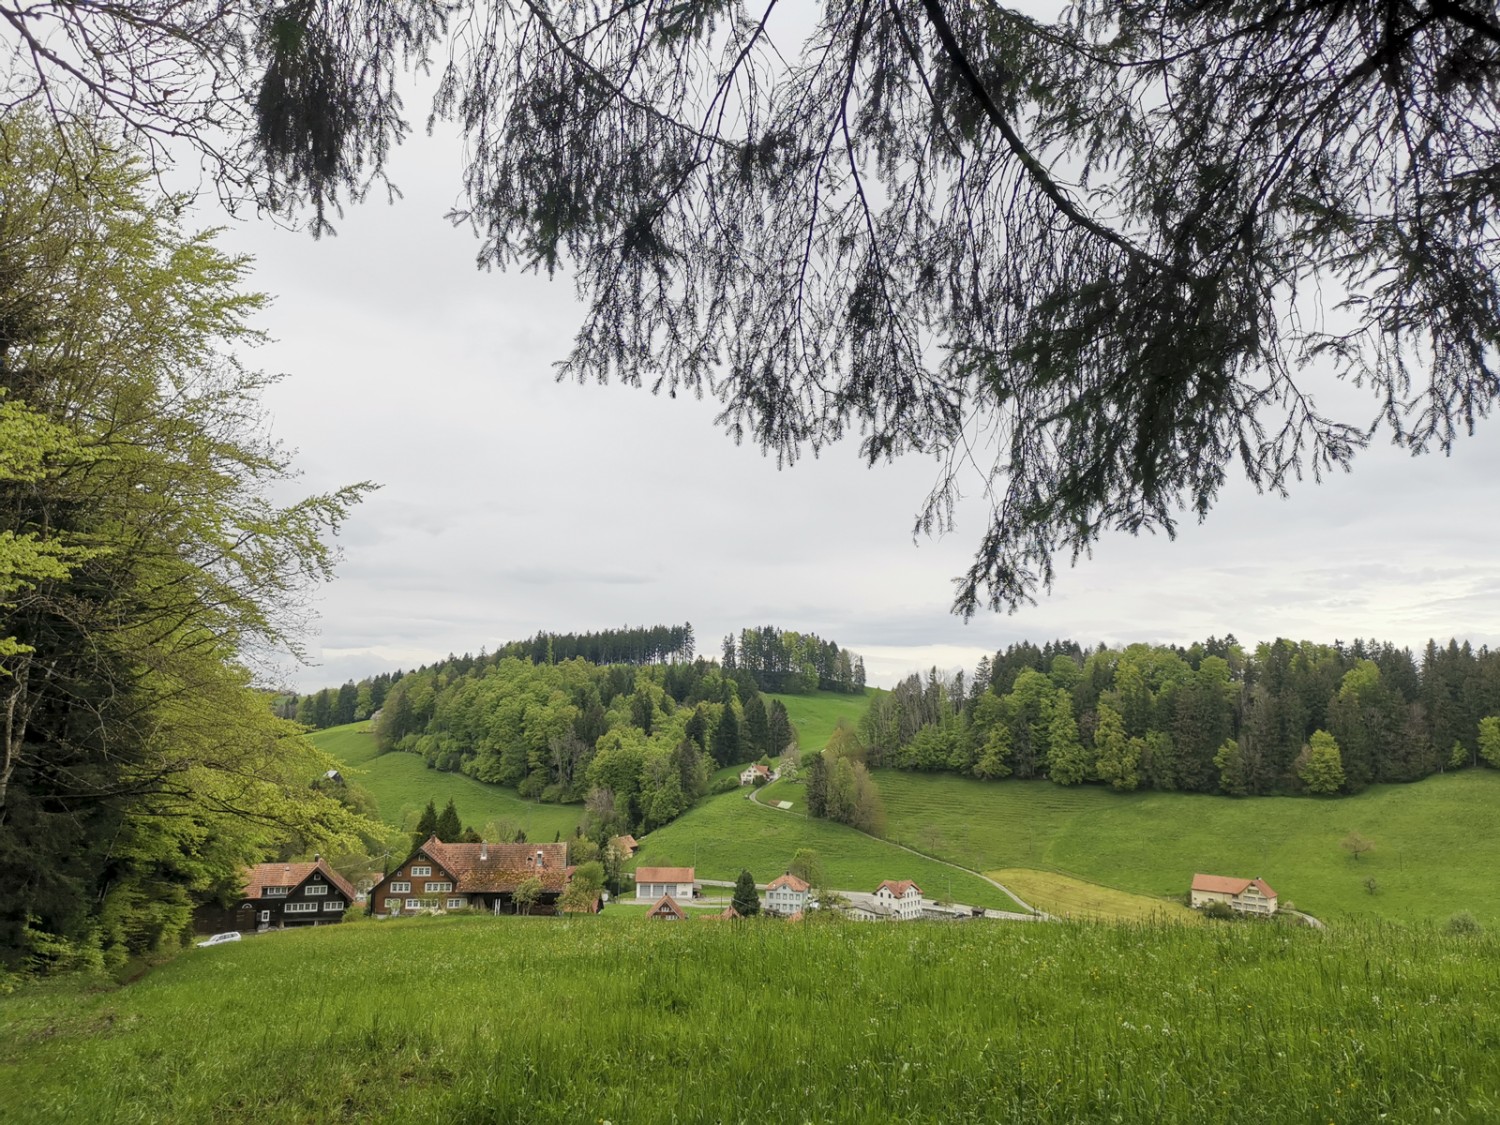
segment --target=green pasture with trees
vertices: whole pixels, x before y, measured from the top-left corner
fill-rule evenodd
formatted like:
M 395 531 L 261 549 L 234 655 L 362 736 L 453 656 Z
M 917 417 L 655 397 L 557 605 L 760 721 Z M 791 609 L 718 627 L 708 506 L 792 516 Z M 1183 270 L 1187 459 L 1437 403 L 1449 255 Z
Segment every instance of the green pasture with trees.
M 375 800 L 379 818 L 406 833 L 414 830 L 416 819 L 430 800 L 441 809 L 447 801 L 454 801 L 465 825 L 481 831 L 492 825 L 503 834 L 520 828 L 531 841 L 550 841 L 560 834 L 564 839 L 573 835 L 584 812 L 580 805 L 545 804 L 519 797 L 513 788 L 483 783 L 465 775 L 430 769 L 418 755 L 380 752 L 368 722 L 314 732 L 308 740 L 348 768 L 347 782 L 368 792 Z
M 1118 1123 L 1280 1125 L 1290 1122 L 1489 1122 L 1500 1112 L 1500 944 L 1494 934 L 1366 926 L 1325 933 L 1248 922 L 1166 927 L 982 923 L 893 925 L 646 920 L 636 911 L 581 918 L 449 917 L 307 929 L 186 953 L 123 989 L 80 978 L 34 983 L 0 998 L 0 1121 L 29 1125 L 380 1120 L 394 1123 L 767 1120 Z
M 1147 896 L 1182 896 L 1195 871 L 1265 878 L 1282 898 L 1337 926 L 1359 918 L 1407 922 L 1440 921 L 1467 911 L 1487 925 L 1500 925 L 1500 888 L 1485 874 L 1500 865 L 1500 840 L 1494 831 L 1500 800 L 1500 770 L 1465 770 L 1411 784 L 1375 786 L 1359 794 L 1337 799 L 1270 797 L 1247 799 L 1168 793 L 1117 794 L 1097 787 L 1061 788 L 1042 781 L 994 783 L 881 769 L 874 774 L 884 800 L 889 838 L 983 872 L 1012 867 L 1053 870 Z
M 840 719 L 850 724 L 856 724 L 870 705 L 870 700 L 878 693 L 878 689 L 869 689 L 857 695 L 821 691 L 800 695 L 767 693 L 766 699 L 778 701 L 783 705 L 796 731 L 799 746 L 802 751 L 820 750 L 826 747 Z

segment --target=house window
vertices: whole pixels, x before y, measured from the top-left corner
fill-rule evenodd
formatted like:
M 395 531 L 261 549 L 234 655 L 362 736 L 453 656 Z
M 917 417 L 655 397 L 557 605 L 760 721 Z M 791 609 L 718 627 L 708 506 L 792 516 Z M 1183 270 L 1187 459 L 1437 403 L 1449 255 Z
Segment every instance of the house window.
M 263 888 L 264 897 L 284 896 L 288 894 L 290 888 L 286 886 L 267 886 Z
M 269 910 L 261 910 L 259 913 L 259 920 L 262 922 L 269 922 L 271 913 Z
M 465 898 L 461 897 L 450 897 L 447 901 L 447 909 L 459 909 L 464 908 L 467 904 Z
M 323 910 L 327 912 L 340 912 L 344 910 L 346 905 L 342 900 L 336 899 L 330 899 L 323 904 Z
M 388 887 L 388 892 L 392 894 L 403 894 L 410 893 L 411 889 L 411 882 L 391 882 Z
M 303 888 L 306 895 L 326 895 L 328 890 L 327 884 L 310 884 Z
M 283 911 L 288 914 L 317 912 L 319 908 L 318 904 L 314 902 L 288 902 L 283 906 Z
M 406 900 L 406 909 L 415 911 L 422 909 L 422 901 L 417 898 L 410 898 Z
M 419 866 L 411 866 L 409 874 L 414 877 L 421 876 L 429 876 L 432 872 L 431 866 L 425 865 Z
M 454 885 L 450 882 L 442 882 L 430 881 L 425 884 L 425 889 L 427 893 L 451 892 Z

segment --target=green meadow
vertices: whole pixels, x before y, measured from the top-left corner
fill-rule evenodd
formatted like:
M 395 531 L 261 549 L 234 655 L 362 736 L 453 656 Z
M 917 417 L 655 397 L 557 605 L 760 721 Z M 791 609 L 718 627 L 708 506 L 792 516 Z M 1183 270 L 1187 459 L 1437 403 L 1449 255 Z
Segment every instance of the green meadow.
M 1500 883 L 1483 874 L 1500 869 L 1500 770 L 1463 770 L 1407 785 L 1377 786 L 1355 796 L 1330 799 L 1264 797 L 1244 798 L 1150 792 L 1119 795 L 1098 787 L 1060 787 L 1047 782 L 987 782 L 883 769 L 877 776 L 892 838 L 975 869 L 1029 868 L 1054 871 L 1134 893 L 1159 897 L 1185 894 L 1194 871 L 1265 878 L 1283 899 L 1326 920 L 1377 918 L 1405 922 L 1444 919 L 1465 910 L 1487 923 L 1500 924 Z M 1355 861 L 1339 844 L 1352 831 L 1374 842 L 1374 849 Z
M 824 691 L 820 691 L 805 695 L 767 694 L 765 698 L 778 700 L 784 705 L 797 731 L 799 747 L 803 750 L 823 750 L 841 717 L 854 725 L 868 708 L 876 690 L 868 688 L 862 696 Z
M 377 800 L 382 820 L 404 830 L 413 814 L 419 814 L 430 799 L 441 810 L 448 800 L 453 799 L 464 823 L 481 830 L 488 822 L 507 822 L 524 829 L 529 839 L 538 841 L 573 835 L 582 813 L 581 806 L 547 804 L 521 799 L 513 789 L 484 783 L 462 774 L 429 769 L 418 755 L 401 752 L 379 753 L 367 722 L 326 729 L 310 735 L 311 740 L 336 760 L 348 766 L 348 780 L 367 789 Z
M 641 838 L 641 849 L 635 856 L 637 865 L 695 866 L 697 878 L 734 879 L 743 868 L 751 871 L 757 882 L 766 883 L 783 872 L 797 850 L 809 847 L 819 853 L 829 884 L 840 889 L 873 891 L 884 879 L 914 879 L 930 899 L 950 893 L 956 902 L 1005 910 L 1018 910 L 1016 903 L 998 889 L 974 875 L 910 853 L 836 823 L 757 806 L 746 799 L 747 789 L 706 798 L 678 819 Z
M 608 912 L 594 919 L 453 917 L 293 930 L 184 954 L 125 988 L 73 978 L 28 985 L 0 999 L 0 1122 L 22 1125 L 382 1122 L 460 1125 L 487 1123 L 830 1122 L 1224 1123 L 1238 1125 L 1494 1122 L 1500 1115 L 1500 947 L 1493 936 L 1449 936 L 1432 928 L 1358 927 L 1327 933 L 1254 923 L 1164 927 L 987 923 L 650 922 L 635 912 Z

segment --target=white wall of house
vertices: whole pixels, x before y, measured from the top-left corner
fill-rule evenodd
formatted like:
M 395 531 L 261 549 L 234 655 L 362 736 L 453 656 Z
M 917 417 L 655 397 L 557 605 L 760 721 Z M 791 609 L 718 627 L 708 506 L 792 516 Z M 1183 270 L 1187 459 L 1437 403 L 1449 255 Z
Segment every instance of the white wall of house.
M 669 895 L 677 902 L 692 898 L 693 883 L 671 883 L 637 883 L 635 896 L 637 900 L 654 902 L 663 895 Z
M 809 892 L 796 890 L 790 887 L 782 886 L 767 891 L 765 898 L 766 909 L 775 913 L 790 915 L 806 908 Z
M 877 903 L 893 911 L 896 918 L 900 920 L 920 919 L 922 915 L 922 905 L 920 891 L 914 886 L 908 887 L 903 895 L 899 897 L 895 896 L 888 887 L 881 886 L 875 895 Z

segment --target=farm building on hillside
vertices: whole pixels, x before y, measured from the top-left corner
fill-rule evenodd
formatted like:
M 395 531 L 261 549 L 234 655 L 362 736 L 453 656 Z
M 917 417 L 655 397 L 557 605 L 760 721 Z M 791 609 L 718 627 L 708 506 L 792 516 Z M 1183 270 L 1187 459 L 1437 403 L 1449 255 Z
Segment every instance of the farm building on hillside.
M 246 869 L 240 895 L 227 909 L 210 906 L 198 910 L 194 928 L 203 933 L 214 933 L 232 929 L 245 932 L 261 929 L 329 924 L 341 921 L 347 907 L 356 900 L 356 890 L 319 856 L 312 863 L 265 863 Z
M 642 901 L 655 901 L 664 896 L 671 896 L 677 899 L 692 899 L 694 891 L 694 867 L 640 867 L 635 871 L 636 889 L 636 899 Z
M 777 779 L 779 772 L 759 763 L 753 763 L 740 773 L 740 784 L 745 785 L 754 784 L 758 781 L 762 783 L 768 783 Z
M 806 908 L 810 891 L 809 883 L 788 873 L 768 883 L 765 905 L 768 912 L 788 916 L 801 912 Z
M 471 909 L 505 913 L 516 912 L 515 891 L 523 882 L 535 877 L 542 887 L 529 913 L 548 915 L 556 913 L 558 902 L 574 871 L 567 863 L 567 843 L 534 844 L 442 843 L 434 835 L 378 884 L 372 892 L 376 915 L 395 916 L 427 910 Z
M 647 914 L 648 919 L 671 921 L 686 921 L 686 915 L 670 895 L 663 894 Z
M 1277 910 L 1277 893 L 1260 878 L 1250 879 L 1210 875 L 1198 873 L 1193 876 L 1191 887 L 1191 907 L 1200 908 L 1212 902 L 1225 902 L 1234 909 L 1249 913 L 1264 914 L 1274 914 Z
M 911 880 L 886 880 L 881 883 L 874 894 L 876 910 L 896 920 L 907 920 L 920 919 L 922 915 L 922 890 Z

